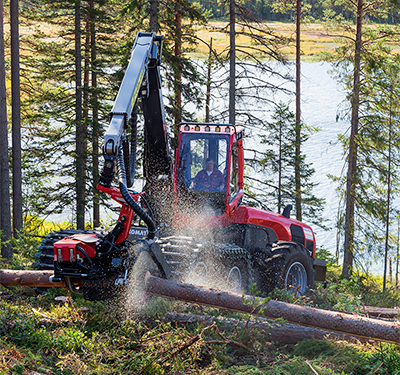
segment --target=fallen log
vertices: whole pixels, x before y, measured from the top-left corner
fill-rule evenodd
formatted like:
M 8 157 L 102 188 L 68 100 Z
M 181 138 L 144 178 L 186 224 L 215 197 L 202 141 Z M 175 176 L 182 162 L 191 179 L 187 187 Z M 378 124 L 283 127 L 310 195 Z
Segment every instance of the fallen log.
M 169 312 L 165 316 L 165 321 L 181 324 L 191 324 L 196 323 L 198 324 L 209 325 L 217 321 L 223 324 L 223 326 L 218 326 L 219 330 L 224 330 L 224 326 L 233 327 L 237 327 L 246 328 L 250 331 L 255 327 L 263 331 L 269 335 L 269 341 L 281 344 L 295 344 L 306 339 L 325 339 L 327 338 L 335 340 L 346 341 L 353 343 L 373 343 L 374 340 L 362 338 L 345 334 L 323 330 L 316 328 L 293 324 L 294 323 L 276 324 L 274 320 L 260 317 L 256 320 L 239 320 L 223 317 L 214 317 L 212 316 Z
M 200 287 L 154 277 L 148 272 L 145 279 L 147 292 L 153 294 L 169 298 L 182 300 L 188 302 L 202 304 L 235 311 L 247 313 L 254 315 L 260 315 L 269 318 L 282 318 L 289 322 L 302 325 L 355 336 L 398 344 L 400 343 L 400 323 L 384 321 L 338 312 L 323 310 L 315 308 L 297 305 L 271 300 L 267 303 L 256 306 L 253 303 L 254 299 L 250 296 L 243 297 L 237 294 L 204 287 Z
M 37 287 L 65 287 L 66 285 L 64 281 L 60 282 L 55 282 L 51 281 L 51 277 L 55 274 L 53 271 L 24 270 L 12 270 L 2 269 L 0 272 L 0 285 L 7 286 L 14 286 Z
M 400 309 L 398 308 L 385 308 L 369 306 L 363 306 L 360 311 L 364 313 L 368 316 L 372 316 L 380 318 L 389 318 L 391 319 L 397 317 L 400 313 Z

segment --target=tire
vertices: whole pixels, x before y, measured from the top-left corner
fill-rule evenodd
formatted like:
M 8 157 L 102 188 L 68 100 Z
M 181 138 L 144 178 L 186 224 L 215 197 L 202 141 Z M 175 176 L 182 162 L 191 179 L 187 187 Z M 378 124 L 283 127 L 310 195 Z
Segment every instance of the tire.
M 209 262 L 205 260 L 198 260 L 193 266 L 188 279 L 187 278 L 186 282 L 196 285 L 204 286 L 208 286 L 211 280 L 211 274 L 212 270 L 211 270 Z
M 152 276 L 161 277 L 161 273 L 157 265 L 148 251 L 140 249 L 136 249 L 136 256 L 129 274 L 129 279 L 127 289 L 127 309 L 134 310 L 141 312 L 148 306 L 148 296 L 145 287 L 145 276 L 147 272 L 150 272 Z
M 217 257 L 213 259 L 209 257 L 201 257 L 193 265 L 187 282 L 196 285 L 213 287 L 239 294 L 246 293 L 249 287 L 249 277 L 250 273 L 246 261 L 241 259 L 231 260 L 233 259 Z
M 236 260 L 234 261 L 230 261 L 224 268 L 224 285 L 223 289 L 227 290 L 227 291 L 239 294 L 244 294 L 248 292 L 249 286 L 249 277 L 250 275 L 247 263 L 242 260 Z
M 286 290 L 288 294 L 299 293 L 303 295 L 307 288 L 314 288 L 314 275 L 312 259 L 304 247 L 295 243 L 281 243 L 268 251 L 260 252 L 255 254 L 253 262 L 256 268 L 257 280 L 257 285 L 263 294 L 269 294 L 276 288 Z

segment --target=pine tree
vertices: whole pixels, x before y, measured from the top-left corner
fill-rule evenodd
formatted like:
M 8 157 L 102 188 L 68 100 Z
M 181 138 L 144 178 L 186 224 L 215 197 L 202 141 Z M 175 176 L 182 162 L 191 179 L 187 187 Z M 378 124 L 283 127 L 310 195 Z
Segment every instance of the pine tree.
M 275 110 L 271 121 L 266 123 L 267 133 L 260 136 L 262 144 L 266 145 L 267 148 L 260 159 L 259 163 L 261 168 L 269 177 L 264 183 L 264 189 L 267 193 L 265 199 L 278 208 L 276 212 L 281 213 L 285 205 L 290 204 L 295 208 L 296 196 L 295 190 L 296 186 L 296 167 L 298 161 L 296 157 L 295 151 L 298 145 L 298 136 L 295 125 L 296 121 L 295 115 L 286 104 L 280 103 L 275 106 Z M 325 200 L 314 196 L 312 191 L 317 185 L 311 180 L 315 171 L 310 164 L 306 163 L 306 158 L 304 154 L 300 153 L 300 177 L 302 204 L 305 219 L 318 225 L 323 226 L 321 216 Z M 309 128 L 302 124 L 303 131 L 300 140 L 300 146 L 309 139 L 309 135 L 315 130 Z M 267 200 L 268 196 L 273 197 L 273 201 Z
M 44 5 L 48 12 L 28 13 L 33 19 L 42 19 L 55 27 L 57 35 L 51 32 L 47 35 L 39 31 L 31 37 L 28 44 L 32 49 L 27 56 L 24 68 L 29 79 L 25 81 L 25 89 L 30 94 L 25 97 L 24 107 L 30 109 L 25 113 L 24 124 L 29 133 L 28 148 L 24 150 L 25 173 L 26 185 L 30 187 L 26 198 L 31 196 L 35 199 L 25 199 L 30 203 L 30 212 L 40 214 L 60 213 L 66 208 L 76 212 L 78 228 L 84 227 L 84 213 L 92 205 L 95 225 L 99 225 L 99 195 L 94 189 L 98 179 L 99 136 L 102 132 L 103 125 L 108 116 L 110 103 L 104 100 L 114 98 L 116 89 L 109 69 L 117 62 L 119 40 L 111 37 L 115 23 L 116 9 L 103 1 L 81 3 L 79 8 L 75 2 L 60 2 L 54 1 Z M 81 54 L 86 65 L 79 75 L 79 59 Z M 74 19 L 86 28 L 71 27 Z M 86 80 L 83 86 L 79 84 L 79 79 Z M 76 31 L 81 34 L 81 38 L 75 38 Z M 79 11 L 82 17 L 74 17 Z M 70 47 L 77 42 L 75 49 Z M 74 191 L 75 182 L 78 190 Z M 79 40 L 83 46 L 81 51 Z M 95 202 L 90 202 L 91 196 Z M 92 79 L 87 83 L 91 74 Z M 79 100 L 84 97 L 83 103 Z
M 10 0 L 10 22 L 11 44 L 11 75 L 12 97 L 12 186 L 13 208 L 13 234 L 15 239 L 23 228 L 22 185 L 21 139 L 21 115 L 20 86 L 19 40 L 19 11 L 18 0 Z
M 11 244 L 11 214 L 10 210 L 9 169 L 8 140 L 7 111 L 6 81 L 5 62 L 4 26 L 4 12 L 3 1 L 1 0 L 0 5 L 0 148 L 2 151 L 0 154 L 0 225 L 1 235 L 0 248 L 2 257 L 7 258 L 11 258 L 13 254 Z
M 388 196 L 379 194 L 373 197 L 366 194 L 375 183 L 376 175 L 368 168 L 364 168 L 371 162 L 375 164 L 377 155 L 364 159 L 364 153 L 372 147 L 371 141 L 376 142 L 375 147 L 382 138 L 380 129 L 375 127 L 378 123 L 368 121 L 373 117 L 369 111 L 371 104 L 374 100 L 373 88 L 368 86 L 369 74 L 367 67 L 367 61 L 378 62 L 381 56 L 391 54 L 383 45 L 389 42 L 394 32 L 392 28 L 380 27 L 375 30 L 370 28 L 366 29 L 362 28 L 363 21 L 368 14 L 364 13 L 368 10 L 376 14 L 386 9 L 386 4 L 382 2 L 376 3 L 373 9 L 361 0 L 357 2 L 356 22 L 355 29 L 336 21 L 334 25 L 341 27 L 346 33 L 342 40 L 342 44 L 333 55 L 327 54 L 328 60 L 334 62 L 335 71 L 348 91 L 348 97 L 351 106 L 350 117 L 351 129 L 349 137 L 343 137 L 344 146 L 346 150 L 348 168 L 347 166 L 346 186 L 343 190 L 346 198 L 346 205 L 344 225 L 344 252 L 342 276 L 349 277 L 353 270 L 355 252 L 360 253 L 366 248 L 373 248 L 377 246 L 370 242 L 374 238 L 373 242 L 377 241 L 376 219 L 381 220 L 382 207 L 382 202 L 386 200 Z M 354 34 L 354 39 L 350 40 L 348 36 L 351 30 Z M 369 131 L 373 131 L 374 135 L 368 136 Z

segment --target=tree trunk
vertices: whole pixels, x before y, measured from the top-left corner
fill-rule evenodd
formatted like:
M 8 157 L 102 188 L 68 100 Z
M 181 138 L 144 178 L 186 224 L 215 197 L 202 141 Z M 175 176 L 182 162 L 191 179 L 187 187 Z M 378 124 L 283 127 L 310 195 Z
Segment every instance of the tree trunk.
M 76 151 L 76 213 L 77 229 L 84 229 L 85 225 L 85 190 L 86 150 L 85 148 L 86 140 L 85 124 L 82 120 L 82 73 L 81 40 L 81 32 L 80 28 L 81 14 L 81 4 L 80 0 L 76 0 L 75 7 L 75 70 L 76 100 Z
M 88 128 L 89 121 L 89 90 L 90 74 L 91 52 L 90 54 L 91 45 L 90 24 L 91 22 L 89 13 L 87 14 L 85 22 L 84 56 L 83 73 L 83 85 L 82 98 L 83 102 L 82 109 L 82 119 L 81 124 L 82 128 L 82 132 L 84 136 L 83 143 L 83 154 L 82 154 L 85 165 L 87 165 Z M 84 182 L 86 179 L 86 169 L 85 167 L 84 178 Z M 85 198 L 85 192 L 84 195 Z
M 182 27 L 181 14 L 178 1 L 176 1 L 175 16 L 175 23 L 176 27 L 175 31 L 174 50 L 174 54 L 176 59 L 175 74 L 174 81 L 175 111 L 175 118 L 174 135 L 175 139 L 178 139 L 178 127 L 182 120 L 182 96 L 181 88 L 182 80 L 182 75 L 180 67 L 180 60 L 182 53 Z
M 235 125 L 235 76 L 235 33 L 235 0 L 230 0 L 230 51 L 229 55 L 230 59 L 229 88 L 229 124 Z
M 301 72 L 300 49 L 300 30 L 301 8 L 301 0 L 297 0 L 296 3 L 296 108 L 295 141 L 295 197 L 296 215 L 296 219 L 300 221 L 302 220 L 301 193 L 301 122 L 301 89 L 300 85 L 301 79 Z
M 13 208 L 13 234 L 16 239 L 18 237 L 18 233 L 22 230 L 23 226 L 22 187 L 21 136 L 21 117 L 20 112 L 21 108 L 20 93 L 20 76 L 19 41 L 19 7 L 18 0 L 10 0 L 10 21 L 11 43 L 11 79 L 12 101 L 12 186 Z
M 158 25 L 157 8 L 157 0 L 150 0 L 150 31 L 156 33 L 157 33 L 158 29 Z
M 99 102 L 98 104 L 97 83 L 97 69 L 96 30 L 94 6 L 94 0 L 89 0 L 90 18 L 90 30 L 91 56 L 92 74 L 91 78 L 92 90 L 91 103 L 93 120 L 92 118 L 92 167 L 93 183 L 92 187 L 93 191 L 93 227 L 95 228 L 100 226 L 100 194 L 96 187 L 99 180 L 99 136 L 100 130 L 98 110 Z
M 353 265 L 354 239 L 354 219 L 355 197 L 356 174 L 357 166 L 357 138 L 359 122 L 359 92 L 360 68 L 362 37 L 363 0 L 357 0 L 357 7 L 356 30 L 355 53 L 353 81 L 352 112 L 351 117 L 351 132 L 349 142 L 349 147 L 348 166 L 346 188 L 346 202 L 345 225 L 344 253 L 342 273 L 342 277 L 348 278 L 352 275 Z
M 396 256 L 396 263 L 395 280 L 395 284 L 396 288 L 398 287 L 398 283 L 399 265 L 399 259 L 400 253 L 399 255 L 400 239 L 400 220 L 398 217 L 398 232 L 397 239 Z
M 55 275 L 53 271 L 14 270 L 4 270 L 0 270 L 0 284 L 6 286 L 14 286 L 37 287 L 65 287 L 65 282 L 52 282 L 49 278 Z
M 386 308 L 370 306 L 363 306 L 360 310 L 369 316 L 372 316 L 380 318 L 388 318 L 392 319 L 399 316 L 400 314 L 400 309 L 398 308 Z
M 212 37 L 210 40 L 209 53 L 207 65 L 207 70 L 206 97 L 206 101 L 205 110 L 206 108 L 205 117 L 205 122 L 208 123 L 210 122 L 210 109 L 211 89 L 211 78 L 212 58 Z
M 279 143 L 278 147 L 279 151 L 278 164 L 278 214 L 281 214 L 282 208 L 282 145 L 283 127 L 282 120 L 279 125 Z
M 390 217 L 390 211 L 391 189 L 391 153 L 392 131 L 392 114 L 391 110 L 392 96 L 393 87 L 391 87 L 390 99 L 389 106 L 389 136 L 388 143 L 389 141 L 388 150 L 388 167 L 387 184 L 386 221 L 385 247 L 384 260 L 383 288 L 384 292 L 386 289 L 386 283 L 387 267 L 389 244 Z M 390 282 L 392 282 L 392 268 L 390 262 Z
M 10 200 L 10 195 L 9 184 L 10 186 L 9 169 L 8 140 L 7 113 L 6 90 L 5 59 L 4 36 L 4 14 L 3 1 L 1 0 L 0 3 L 0 151 L 0 215 L 0 228 L 2 236 L 0 241 L 1 247 L 1 254 L 3 258 L 12 258 L 13 253 L 11 243 L 11 223 Z
M 90 63 L 90 21 L 87 17 L 85 24 L 85 35 L 84 58 L 83 81 L 83 89 L 82 96 L 83 100 L 82 113 L 82 126 L 85 131 L 85 135 L 87 133 L 89 120 L 89 95 Z M 87 147 L 87 142 L 85 147 Z
M 306 326 L 311 327 L 382 341 L 399 344 L 400 342 L 400 332 L 397 328 L 397 323 L 368 318 L 350 314 L 331 311 L 291 304 L 283 302 L 271 300 L 264 304 L 253 304 L 254 297 L 241 295 L 211 288 L 201 287 L 158 278 L 151 276 L 148 271 L 145 278 L 146 289 L 148 293 L 188 302 L 202 304 L 219 308 L 252 314 L 274 319 L 282 318 L 289 322 Z
M 273 319 L 262 318 L 258 317 L 257 320 L 238 320 L 219 316 L 217 317 L 210 316 L 179 313 L 167 313 L 165 317 L 165 321 L 181 324 L 205 324 L 209 325 L 217 320 L 219 330 L 223 330 L 227 327 L 231 330 L 235 327 L 245 328 L 250 332 L 255 328 L 265 332 L 268 336 L 268 340 L 272 342 L 276 342 L 280 344 L 293 345 L 305 339 L 317 339 L 322 340 L 328 338 L 332 340 L 348 341 L 353 343 L 368 342 L 368 340 L 354 336 L 339 333 L 335 333 L 315 328 L 298 325 L 290 323 L 280 324 L 275 324 Z

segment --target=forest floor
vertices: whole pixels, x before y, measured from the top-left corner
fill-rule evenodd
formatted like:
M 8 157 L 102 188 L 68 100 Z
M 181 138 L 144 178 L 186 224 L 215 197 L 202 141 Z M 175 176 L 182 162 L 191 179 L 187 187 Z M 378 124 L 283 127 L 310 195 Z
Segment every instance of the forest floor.
M 56 374 L 200 374 L 208 375 L 227 374 L 259 375 L 296 374 L 300 375 L 351 374 L 399 374 L 400 366 L 399 346 L 384 343 L 372 342 L 365 344 L 358 342 L 339 341 L 327 338 L 323 340 L 309 339 L 290 345 L 272 341 L 266 331 L 260 329 L 227 325 L 226 320 L 247 322 L 251 317 L 245 315 L 203 306 L 158 298 L 149 298 L 149 307 L 139 312 L 128 306 L 126 296 L 108 302 L 90 302 L 75 294 L 71 295 L 64 289 L 52 289 L 40 294 L 32 288 L 0 287 L 0 374 L 23 374 L 27 375 Z M 289 302 L 360 314 L 363 304 L 385 307 L 392 307 L 400 305 L 400 292 L 393 284 L 382 294 L 382 279 L 362 274 L 356 275 L 349 280 L 340 280 L 338 266 L 331 266 L 328 276 L 328 283 L 325 288 L 321 285 L 305 297 L 295 298 L 277 290 L 272 297 Z M 24 252 L 17 251 L 12 262 L 0 261 L 0 268 L 29 268 L 38 242 L 31 237 L 23 245 Z M 192 322 L 177 323 L 166 315 L 171 312 L 202 315 L 211 317 L 215 323 L 208 319 Z

